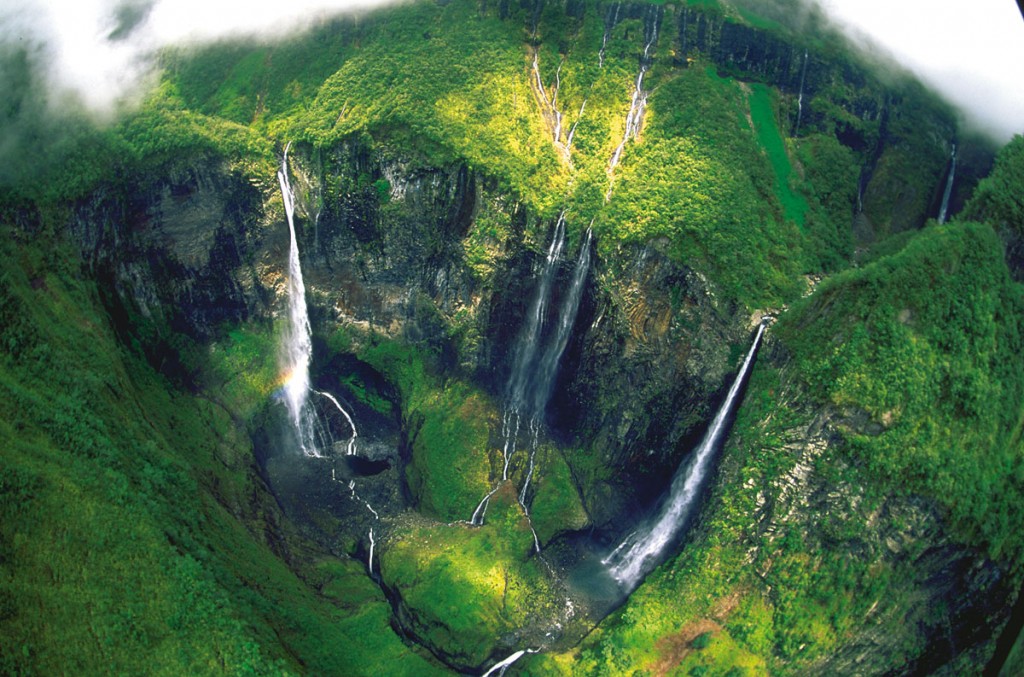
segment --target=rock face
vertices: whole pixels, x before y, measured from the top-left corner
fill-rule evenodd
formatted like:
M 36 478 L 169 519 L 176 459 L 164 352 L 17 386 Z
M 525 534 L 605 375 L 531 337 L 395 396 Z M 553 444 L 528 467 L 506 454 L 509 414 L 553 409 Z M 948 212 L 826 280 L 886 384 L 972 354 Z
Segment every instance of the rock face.
M 552 225 L 465 162 L 432 163 L 412 150 L 350 139 L 319 152 L 301 145 L 291 149 L 290 167 L 298 193 L 298 238 L 314 332 L 321 343 L 340 326 L 404 342 L 435 356 L 440 377 L 469 380 L 490 396 L 493 411 L 499 411 L 514 353 Z M 576 446 L 557 467 L 583 504 L 572 529 L 589 526 L 606 535 L 616 534 L 657 497 L 710 418 L 749 335 L 749 311 L 721 297 L 715 283 L 672 257 L 670 242 L 598 247 L 578 316 L 557 375 L 546 419 L 553 457 Z M 103 189 L 76 206 L 67 226 L 88 267 L 108 292 L 106 304 L 125 340 L 139 339 L 153 363 L 188 382 L 188 350 L 220 338 L 226 329 L 249 321 L 269 328 L 282 308 L 288 236 L 276 186 L 256 186 L 219 160 L 203 159 L 162 168 L 127 185 Z M 871 500 L 851 481 L 836 451 L 841 427 L 872 433 L 856 412 L 816 411 L 809 425 L 788 430 L 784 474 L 760 487 L 751 524 L 750 563 L 769 577 L 777 538 L 798 538 L 808 550 L 838 553 L 903 575 L 812 672 L 841 673 L 876 672 L 897 664 L 922 673 L 958 660 L 974 664 L 984 659 L 987 641 L 1007 616 L 1001 601 L 1013 595 L 1007 574 L 978 552 L 951 542 L 936 507 L 912 496 Z M 862 240 L 916 227 L 925 221 L 930 194 L 922 187 L 940 182 L 953 121 L 929 115 L 927 139 L 907 146 L 913 117 L 898 97 L 844 63 L 716 14 L 686 7 L 674 10 L 678 64 L 705 58 L 722 73 L 778 86 L 793 134 L 831 134 L 865 159 L 860 184 Z M 532 599 L 506 599 L 544 583 L 550 627 L 571 617 L 536 559 L 522 565 L 537 537 L 510 483 L 499 495 L 521 539 L 502 573 L 490 570 L 504 533 L 432 530 L 436 525 L 405 525 L 412 531 L 384 547 L 385 583 L 399 624 L 450 665 L 473 670 L 527 639 Z M 366 489 L 386 519 L 417 505 L 402 464 L 410 461 L 405 447 Z M 476 632 L 469 644 L 436 601 L 437 586 L 457 605 L 463 584 L 449 564 L 458 559 L 491 576 L 479 583 L 483 602 L 458 620 Z M 381 423 L 391 446 L 412 446 L 422 419 Z M 335 510 L 362 533 L 379 524 L 359 500 Z M 441 573 L 428 579 L 407 564 L 416 558 Z M 324 480 L 313 493 L 327 503 L 338 488 Z M 577 250 L 585 224 L 570 222 L 570 248 Z M 571 278 L 572 256 L 557 271 L 557 289 Z M 644 5 L 626 5 L 622 18 L 643 18 Z M 540 536 L 544 546 L 560 537 L 557 525 Z M 489 439 L 491 464 L 502 441 Z M 582 5 L 568 3 L 566 13 L 583 12 Z
M 938 507 L 922 497 L 892 495 L 879 499 L 866 496 L 862 486 L 842 478 L 856 475 L 842 451 L 842 431 L 871 434 L 871 422 L 856 412 L 840 412 L 829 409 L 815 413 L 808 425 L 789 430 L 780 462 L 788 469 L 757 493 L 756 533 L 763 539 L 748 554 L 763 579 L 769 576 L 779 539 L 801 538 L 806 552 L 831 552 L 887 577 L 888 587 L 871 599 L 865 617 L 833 654 L 809 666 L 809 672 L 821 674 L 882 674 L 900 665 L 899 674 L 930 674 L 948 665 L 983 666 L 991 650 L 990 641 L 1010 614 L 1005 600 L 1013 598 L 1012 576 L 978 550 L 953 542 Z
M 787 356 L 771 343 L 761 358 L 783 374 L 779 395 L 781 406 L 751 428 L 757 436 L 771 437 L 770 451 L 741 461 L 727 453 L 720 481 L 742 483 L 741 493 L 753 505 L 749 526 L 743 527 L 744 566 L 752 567 L 757 578 L 753 589 L 742 593 L 771 600 L 776 612 L 792 615 L 793 586 L 801 580 L 820 605 L 863 609 L 851 628 L 837 638 L 835 650 L 806 663 L 800 631 L 782 641 L 781 664 L 813 674 L 930 674 L 942 670 L 971 670 L 985 664 L 992 649 L 992 640 L 1008 619 L 1017 578 L 1005 565 L 994 562 L 981 550 L 956 541 L 938 504 L 913 494 L 870 495 L 858 478 L 863 470 L 854 465 L 845 449 L 849 435 L 879 435 L 884 425 L 873 421 L 863 412 L 827 406 L 815 409 L 800 404 L 808 398 L 786 382 Z M 793 422 L 779 426 L 773 419 L 787 415 Z

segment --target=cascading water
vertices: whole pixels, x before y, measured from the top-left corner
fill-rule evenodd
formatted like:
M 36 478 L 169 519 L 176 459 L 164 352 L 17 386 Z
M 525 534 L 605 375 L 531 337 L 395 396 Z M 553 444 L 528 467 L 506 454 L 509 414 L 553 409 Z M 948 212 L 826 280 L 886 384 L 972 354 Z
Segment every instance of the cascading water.
M 294 195 L 288 178 L 287 157 L 289 145 L 285 150 L 281 168 L 278 174 L 290 235 L 287 287 L 289 321 L 284 333 L 281 355 L 282 368 L 286 376 L 283 388 L 284 400 L 291 420 L 297 432 L 300 447 L 304 454 L 311 456 L 319 456 L 315 441 L 315 412 L 308 405 L 308 395 L 310 388 L 309 368 L 312 354 L 311 332 L 305 297 L 305 291 L 298 251 L 297 240 L 294 222 Z
M 805 80 L 809 57 L 809 51 L 805 50 L 797 101 L 798 105 L 798 113 L 796 122 L 794 126 L 793 136 L 796 136 L 801 124 L 803 105 Z
M 646 21 L 645 22 L 645 44 L 643 53 L 640 60 L 640 69 L 635 82 L 629 110 L 626 117 L 624 134 L 621 141 L 614 151 L 610 161 L 607 173 L 611 177 L 617 165 L 620 161 L 626 145 L 630 139 L 637 140 L 646 107 L 648 94 L 643 87 L 643 80 L 651 64 L 651 51 L 657 42 L 659 19 L 659 9 L 652 4 Z M 610 183 L 604 200 L 609 200 L 612 192 L 612 187 Z
M 493 666 L 486 672 L 481 677 L 489 677 L 497 672 L 498 677 L 505 675 L 507 669 L 524 655 L 535 653 L 538 651 L 531 649 L 517 651 Z
M 352 435 L 347 444 L 346 455 L 355 455 L 356 451 L 356 442 L 358 434 L 355 424 L 350 414 L 343 408 L 338 400 L 334 396 L 329 393 L 321 391 L 313 391 L 316 393 L 328 399 L 345 418 L 351 429 Z
M 584 99 L 582 103 L 576 119 L 571 127 L 566 139 L 565 148 L 566 157 L 570 157 L 570 153 L 576 130 L 584 114 L 586 106 L 587 99 Z
M 572 279 L 561 309 L 553 338 L 547 348 L 541 355 L 534 370 L 534 382 L 532 393 L 531 411 L 538 413 L 543 411 L 551 395 L 559 361 L 567 346 L 576 317 L 584 289 L 584 285 L 590 264 L 592 232 L 588 227 L 575 265 Z
M 603 68 L 605 52 L 608 40 L 611 32 L 617 24 L 621 7 L 621 3 L 616 3 L 609 7 L 605 21 L 605 28 L 601 47 L 598 54 L 599 60 L 599 68 Z
M 565 214 L 563 211 L 557 219 L 553 236 L 541 273 L 539 283 L 527 316 L 527 322 L 516 345 L 512 370 L 508 388 L 508 404 L 513 411 L 522 412 L 527 402 L 527 393 L 532 384 L 535 363 L 553 283 L 564 247 L 565 229 Z
M 282 389 L 282 397 L 295 430 L 301 451 L 307 456 L 324 457 L 324 450 L 330 446 L 330 435 L 320 423 L 315 409 L 309 401 L 308 396 L 311 391 L 310 366 L 312 355 L 311 331 L 305 295 L 305 288 L 299 255 L 294 221 L 295 199 L 288 175 L 288 155 L 290 144 L 286 148 L 278 175 L 290 236 L 287 282 L 286 286 L 288 301 L 288 323 L 284 331 L 280 354 L 281 367 L 285 377 Z M 347 446 L 348 455 L 355 454 L 357 433 L 353 419 L 334 396 L 327 392 L 313 391 L 329 400 L 342 414 L 351 428 L 352 434 Z
M 626 590 L 632 590 L 654 566 L 668 544 L 674 540 L 684 526 L 699 498 L 709 470 L 714 453 L 726 431 L 726 420 L 733 409 L 742 384 L 750 368 L 765 328 L 762 323 L 726 397 L 719 409 L 702 441 L 689 460 L 681 466 L 673 479 L 667 499 L 652 520 L 627 536 L 619 546 L 602 561 L 614 579 Z
M 516 347 L 508 386 L 506 406 L 503 417 L 504 457 L 502 481 L 507 480 L 510 461 L 516 450 L 521 427 L 525 419 L 529 436 L 529 454 L 528 469 L 518 496 L 519 501 L 528 517 L 527 493 L 533 474 L 540 430 L 545 410 L 553 388 L 559 362 L 567 346 L 583 294 L 591 257 L 592 231 L 588 229 L 574 267 L 572 280 L 557 313 L 557 323 L 546 343 L 542 342 L 546 317 L 554 282 L 561 259 L 565 236 L 565 216 L 564 211 L 557 220 L 552 240 L 540 275 L 540 279 Z M 489 500 L 497 490 L 496 486 L 480 502 L 473 514 L 470 523 L 482 525 Z M 536 550 L 540 549 L 539 541 L 534 531 L 534 542 Z
M 956 146 L 954 143 L 952 146 L 950 166 L 938 216 L 938 222 L 941 224 L 945 223 L 947 218 L 949 203 L 954 183 L 957 159 Z

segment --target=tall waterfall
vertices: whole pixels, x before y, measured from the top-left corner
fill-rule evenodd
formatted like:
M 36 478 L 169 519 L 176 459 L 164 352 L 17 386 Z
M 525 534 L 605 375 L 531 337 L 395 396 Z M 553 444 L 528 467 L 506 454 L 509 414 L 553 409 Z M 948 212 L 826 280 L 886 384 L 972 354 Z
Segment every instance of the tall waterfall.
M 957 158 L 956 149 L 956 145 L 952 144 L 951 161 L 950 166 L 938 216 L 938 222 L 941 224 L 946 222 L 950 197 L 954 183 Z
M 555 317 L 557 323 L 551 332 L 544 332 L 554 284 L 565 244 L 565 212 L 558 218 L 540 275 L 538 284 L 516 346 L 507 391 L 502 433 L 504 438 L 503 452 L 504 460 L 502 480 L 507 480 L 510 460 L 516 452 L 521 428 L 528 435 L 527 444 L 529 455 L 527 472 L 517 498 L 528 515 L 527 493 L 533 474 L 536 449 L 546 407 L 551 395 L 560 360 L 567 346 L 582 298 L 591 258 L 592 232 L 588 229 L 576 260 L 571 281 Z M 490 498 L 498 489 L 494 488 L 481 501 L 470 520 L 474 524 L 482 524 Z M 539 543 L 534 533 L 535 545 L 539 551 Z
M 654 566 L 665 548 L 679 533 L 697 503 L 716 448 L 725 433 L 726 419 L 734 407 L 737 396 L 751 365 L 765 328 L 762 323 L 728 393 L 700 444 L 688 461 L 681 466 L 673 479 L 667 499 L 653 519 L 632 533 L 603 561 L 611 574 L 624 588 L 633 589 Z
M 290 234 L 290 240 L 286 286 L 288 301 L 288 323 L 284 331 L 280 354 L 281 369 L 285 376 L 282 389 L 283 399 L 296 432 L 301 450 L 307 456 L 322 457 L 331 444 L 331 435 L 318 419 L 317 412 L 307 398 L 312 389 L 309 370 L 312 356 L 311 332 L 294 222 L 295 198 L 288 175 L 288 144 L 286 148 L 278 176 Z M 345 418 L 353 433 L 347 444 L 347 453 L 351 455 L 356 452 L 355 443 L 358 436 L 353 419 L 334 396 L 326 392 L 312 391 L 329 400 Z
M 563 211 L 558 217 L 553 235 L 541 273 L 539 282 L 528 313 L 526 321 L 516 345 L 513 364 L 508 387 L 508 403 L 513 410 L 520 411 L 525 405 L 534 375 L 534 367 L 553 284 L 564 246 L 565 228 L 565 215 Z
M 320 456 L 316 446 L 316 414 L 308 404 L 310 385 L 309 369 L 312 353 L 311 333 L 305 297 L 305 290 L 299 256 L 294 222 L 295 200 L 288 176 L 287 157 L 289 145 L 285 150 L 281 168 L 278 174 L 290 235 L 287 281 L 286 285 L 288 301 L 288 323 L 284 333 L 280 359 L 285 378 L 283 389 L 284 400 L 291 420 L 297 432 L 300 446 L 305 455 Z

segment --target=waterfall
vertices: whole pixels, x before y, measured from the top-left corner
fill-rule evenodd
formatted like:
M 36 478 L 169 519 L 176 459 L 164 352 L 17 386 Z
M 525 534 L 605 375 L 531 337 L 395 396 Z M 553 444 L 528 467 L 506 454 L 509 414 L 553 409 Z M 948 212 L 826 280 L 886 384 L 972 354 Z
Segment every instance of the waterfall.
M 938 221 L 941 225 L 946 222 L 948 208 L 954 182 L 957 159 L 956 149 L 956 145 L 952 144 L 951 161 L 950 166 L 938 216 Z
M 540 281 L 527 316 L 527 322 L 517 342 L 508 390 L 508 402 L 512 409 L 518 411 L 525 405 L 533 374 L 533 367 L 540 340 L 552 286 L 564 246 L 565 226 L 565 215 L 564 210 L 557 219 L 553 236 L 540 276 Z
M 471 517 L 470 523 L 474 525 L 482 525 L 490 498 L 497 492 L 499 487 L 496 486 L 481 500 Z
M 546 350 L 542 353 L 537 363 L 532 394 L 531 410 L 535 415 L 543 411 L 551 394 L 559 361 L 567 346 L 578 311 L 584 289 L 584 285 L 590 264 L 590 254 L 592 238 L 592 231 L 588 228 L 580 249 L 569 288 L 561 307 L 554 335 Z
M 577 117 L 570 129 L 566 140 L 565 149 L 566 155 L 568 156 L 571 149 L 577 127 L 582 118 L 586 107 L 587 99 L 584 99 L 581 106 Z
M 535 653 L 538 651 L 531 649 L 517 651 L 493 666 L 486 672 L 481 677 L 489 677 L 497 672 L 498 677 L 500 677 L 504 675 L 508 667 L 518 660 L 524 655 Z
M 809 56 L 809 51 L 805 50 L 798 95 L 798 116 L 794 127 L 793 136 L 796 136 L 800 126 L 802 117 L 805 80 Z
M 545 87 L 539 69 L 539 48 L 534 53 L 532 64 L 533 78 L 536 93 L 540 100 L 544 116 L 552 129 L 552 139 L 554 144 L 561 152 L 566 162 L 571 163 L 570 149 L 577 126 L 586 106 L 586 99 L 582 105 L 577 118 L 571 127 L 564 143 L 562 142 L 563 126 L 565 119 L 565 115 L 558 107 L 558 96 L 561 85 L 560 74 L 565 61 L 564 55 L 561 59 L 555 73 L 555 79 L 549 92 Z
M 347 455 L 355 455 L 356 451 L 356 441 L 358 434 L 355 424 L 350 414 L 344 409 L 336 398 L 328 392 L 318 391 L 313 392 L 324 397 L 330 401 L 344 417 L 348 423 L 352 431 L 352 435 L 348 442 L 346 451 Z
M 605 21 L 605 28 L 601 47 L 599 51 L 599 68 L 603 68 L 606 46 L 611 32 L 617 24 L 621 5 L 620 3 L 615 3 L 609 7 Z
M 373 559 L 374 551 L 376 543 L 374 537 L 374 533 L 372 527 L 369 530 L 369 540 L 370 544 L 368 556 L 368 570 L 371 575 L 373 574 Z
M 288 154 L 290 144 L 286 147 L 278 177 L 289 228 L 290 240 L 286 288 L 288 300 L 288 323 L 285 329 L 280 354 L 281 367 L 285 377 L 282 389 L 283 398 L 291 421 L 296 431 L 301 451 L 308 456 L 323 457 L 323 451 L 329 448 L 331 435 L 320 423 L 315 409 L 307 398 L 312 389 L 309 370 L 312 356 L 311 332 L 294 222 L 295 198 L 288 175 Z M 356 453 L 356 439 L 358 435 L 353 419 L 334 396 L 327 392 L 313 391 L 329 400 L 342 414 L 351 428 L 352 434 L 347 446 L 347 454 L 352 455 Z
M 533 475 L 540 431 L 546 407 L 554 386 L 560 360 L 567 346 L 579 309 L 591 260 L 592 230 L 588 227 L 574 267 L 572 278 L 556 314 L 556 324 L 544 343 L 544 328 L 555 279 L 564 248 L 565 230 L 565 212 L 556 221 L 555 228 L 541 272 L 539 281 L 516 346 L 507 391 L 502 427 L 504 441 L 502 481 L 507 480 L 510 461 L 516 451 L 521 427 L 525 419 L 529 435 L 529 456 L 527 472 L 518 495 L 518 500 L 528 518 L 527 494 Z M 482 525 L 490 499 L 497 490 L 495 486 L 479 503 L 471 518 L 471 524 Z M 539 539 L 533 531 L 535 550 L 540 551 Z
M 625 538 L 621 544 L 607 557 L 602 561 L 608 568 L 610 573 L 624 588 L 633 589 L 654 566 L 658 557 L 683 527 L 700 495 L 700 491 L 709 470 L 715 449 L 725 433 L 726 420 L 735 405 L 735 401 L 749 369 L 765 328 L 762 323 L 727 395 L 699 446 L 679 469 L 673 479 L 668 497 L 653 520 Z
M 629 110 L 626 117 L 624 133 L 621 141 L 614 151 L 610 161 L 607 173 L 611 176 L 620 160 L 629 139 L 637 140 L 646 106 L 648 94 L 643 87 L 643 80 L 651 64 L 651 51 L 657 41 L 658 31 L 658 8 L 651 4 L 650 18 L 645 24 L 645 44 L 643 53 L 640 60 L 640 68 L 635 82 Z M 610 184 L 604 200 L 609 200 L 612 192 L 612 187 Z
M 305 291 L 298 251 L 294 219 L 294 195 L 288 178 L 287 155 L 289 146 L 285 150 L 281 168 L 278 174 L 290 235 L 287 284 L 288 308 L 288 324 L 284 332 L 281 356 L 281 367 L 286 376 L 283 388 L 284 400 L 291 420 L 297 432 L 300 447 L 305 455 L 320 456 L 315 443 L 315 413 L 307 401 L 310 385 L 309 369 L 312 352 L 311 332 L 305 297 Z

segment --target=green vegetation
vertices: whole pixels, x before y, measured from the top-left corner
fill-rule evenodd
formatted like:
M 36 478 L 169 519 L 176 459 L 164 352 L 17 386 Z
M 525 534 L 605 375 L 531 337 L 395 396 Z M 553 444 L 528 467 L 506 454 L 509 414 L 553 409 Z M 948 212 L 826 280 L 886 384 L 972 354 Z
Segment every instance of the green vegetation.
M 1024 380 L 1014 356 L 1023 348 L 1024 291 L 1009 280 L 998 238 L 989 226 L 964 223 L 930 228 L 907 244 L 902 251 L 864 268 L 843 273 L 823 284 L 814 297 L 799 305 L 780 325 L 779 334 L 790 346 L 809 388 L 837 407 L 861 409 L 885 429 L 877 435 L 851 431 L 850 448 L 874 476 L 888 478 L 895 484 L 931 496 L 949 510 L 951 520 L 971 540 L 986 544 L 994 556 L 1018 557 L 1024 546 L 1016 530 L 1015 506 L 1005 504 L 1005 497 L 1019 494 L 1021 488 L 1020 439 L 1013 439 L 1024 391 Z M 948 454 L 951 449 L 973 450 L 969 453 Z
M 557 613 L 560 599 L 554 595 L 543 566 L 536 558 L 527 559 L 534 546 L 528 522 L 516 500 L 515 487 L 507 482 L 490 500 L 485 526 L 451 525 L 414 526 L 402 531 L 396 542 L 388 542 L 381 556 L 381 570 L 385 583 L 400 593 L 403 607 L 410 616 L 413 630 L 425 644 L 446 655 L 460 665 L 477 666 L 489 658 L 498 641 L 509 633 L 525 628 L 534 628 Z
M 773 333 L 793 356 L 784 368 L 758 363 L 732 433 L 708 513 L 690 545 L 674 560 L 653 573 L 621 609 L 594 632 L 571 663 L 558 656 L 533 659 L 542 671 L 622 674 L 655 668 L 664 660 L 685 670 L 704 667 L 720 675 L 732 670 L 799 672 L 841 647 L 867 615 L 882 627 L 872 630 L 899 639 L 892 660 L 910 660 L 921 651 L 921 630 L 907 631 L 904 615 L 920 542 L 906 540 L 907 558 L 887 558 L 885 547 L 862 546 L 875 539 L 867 515 L 877 515 L 882 502 L 895 496 L 924 495 L 941 507 L 959 540 L 983 547 L 997 560 L 1012 565 L 1018 578 L 1022 546 L 1016 497 L 1024 496 L 1024 460 L 1020 436 L 1024 378 L 1016 358 L 1021 348 L 1024 292 L 1009 279 L 998 240 L 989 226 L 961 223 L 926 228 L 897 252 L 832 278 L 783 317 Z M 788 480 L 810 471 L 845 499 L 806 516 L 775 520 L 767 532 L 750 519 L 769 505 L 785 511 Z M 821 456 L 801 459 L 796 444 L 821 407 L 837 415 L 846 443 Z M 702 627 L 712 632 L 705 651 L 686 653 L 696 640 L 686 640 Z M 921 626 L 943 624 L 941 608 L 919 619 Z M 702 655 L 717 645 L 736 647 L 708 662 Z M 900 520 L 915 521 L 913 510 L 889 504 Z M 853 556 L 841 546 L 846 543 L 860 543 Z
M 598 232 L 602 247 L 611 247 L 617 239 L 642 241 L 669 236 L 676 257 L 706 271 L 733 298 L 739 298 L 754 306 L 794 294 L 794 279 L 803 266 L 798 226 L 782 219 L 771 166 L 762 153 L 747 119 L 748 101 L 738 83 L 716 77 L 708 68 L 692 67 L 656 90 L 652 96 L 644 144 L 630 150 L 616 178 L 614 197 Z
M 388 627 L 389 605 L 355 562 L 317 557 L 295 534 L 283 533 L 295 549 L 290 569 L 262 540 L 273 506 L 252 492 L 255 480 L 250 447 L 243 432 L 219 405 L 177 390 L 136 354 L 119 346 L 92 283 L 82 282 L 69 250 L 53 241 L 43 253 L 5 227 L 0 284 L 0 385 L 3 414 L 0 430 L 4 451 L 0 484 L 0 597 L 3 601 L 3 640 L 0 644 L 0 665 L 4 674 L 58 673 L 69 669 L 171 674 L 376 673 L 382 659 L 404 674 L 431 674 L 434 666 L 410 651 Z M 264 339 L 255 334 L 237 331 L 225 344 L 226 358 L 215 352 L 209 370 L 229 386 L 217 395 L 231 401 L 231 409 L 243 413 L 266 384 L 258 366 L 253 377 L 246 376 Z
M 589 521 L 576 486 L 571 475 L 570 469 L 561 453 L 557 448 L 545 446 L 538 450 L 536 456 L 536 466 L 533 482 L 535 494 L 531 503 L 531 518 L 539 540 L 542 546 L 550 542 L 553 537 L 564 531 L 583 529 Z
M 1024 184 L 1024 136 L 1016 135 L 998 154 L 991 174 L 980 182 L 972 198 L 965 208 L 964 214 L 965 218 L 991 223 L 998 231 L 1006 231 L 1006 235 L 1012 234 L 1014 239 L 1024 236 L 1024 200 L 1021 195 L 1020 186 Z
M 766 152 L 775 173 L 775 194 L 783 208 L 785 218 L 800 226 L 804 225 L 807 203 L 792 187 L 792 167 L 781 135 L 778 128 L 770 89 L 764 85 L 753 85 L 750 100 L 750 109 L 755 129 L 760 143 Z
M 359 357 L 379 371 L 398 388 L 401 399 L 402 415 L 412 449 L 412 458 L 407 470 L 407 479 L 421 512 L 445 521 L 469 519 L 481 498 L 490 490 L 490 468 L 488 443 L 489 425 L 497 418 L 492 406 L 482 393 L 462 382 L 452 381 L 444 384 L 431 373 L 429 357 L 407 344 L 371 336 L 369 341 L 356 352 Z M 349 340 L 335 337 L 334 342 Z
M 704 516 L 683 552 L 658 570 L 576 650 L 526 658 L 516 666 L 542 674 L 746 674 L 811 672 L 870 624 L 893 639 L 893 661 L 911 662 L 924 650 L 924 628 L 945 622 L 941 607 L 920 615 L 912 600 L 917 543 L 905 544 L 905 559 L 890 557 L 869 523 L 910 496 L 935 505 L 951 543 L 977 546 L 1019 580 L 1022 557 L 1024 292 L 1017 282 L 1024 235 L 1024 138 L 1009 144 L 965 211 L 972 222 L 922 226 L 944 164 L 953 120 L 929 95 L 906 84 L 885 85 L 862 75 L 840 48 L 827 49 L 829 74 L 806 107 L 800 138 L 786 137 L 794 97 L 762 82 L 739 82 L 707 54 L 677 55 L 677 31 L 663 24 L 645 83 L 650 98 L 642 129 L 611 173 L 643 47 L 644 21 L 635 13 L 614 26 L 599 65 L 607 5 L 544 3 L 533 32 L 530 3 L 452 2 L 402 4 L 273 44 L 229 42 L 163 53 L 164 77 L 140 107 L 102 130 L 75 116 L 38 163 L 0 187 L 0 673 L 326 674 L 439 674 L 438 662 L 398 638 L 391 605 L 360 563 L 313 545 L 283 516 L 258 474 L 248 434 L 263 421 L 278 380 L 269 284 L 250 293 L 254 322 L 212 328 L 205 344 L 179 331 L 166 308 L 122 309 L 66 241 L 86 226 L 135 228 L 156 261 L 164 251 L 144 194 L 204 166 L 254 188 L 244 235 L 254 288 L 277 242 L 261 228 L 279 218 L 275 154 L 289 141 L 306 200 L 324 209 L 303 256 L 326 260 L 351 246 L 361 280 L 337 281 L 330 260 L 317 273 L 318 330 L 329 332 L 330 309 L 361 303 L 343 296 L 369 279 L 408 300 L 411 331 L 339 329 L 325 338 L 329 354 L 356 355 L 393 385 L 409 454 L 404 474 L 416 513 L 394 518 L 380 552 L 380 578 L 416 640 L 459 666 L 476 667 L 562 617 L 564 600 L 540 559 L 515 490 L 525 475 L 526 453 L 521 448 L 479 528 L 464 524 L 501 470 L 499 407 L 474 377 L 485 372 L 489 304 L 503 278 L 565 208 L 573 239 L 590 223 L 598 239 L 593 298 L 609 325 L 625 327 L 631 319 L 612 300 L 638 295 L 622 246 L 653 244 L 674 260 L 666 323 L 691 316 L 677 277 L 692 268 L 707 278 L 720 324 L 756 308 L 789 306 L 776 326 L 774 360 L 756 368 Z M 620 469 L 578 435 L 561 448 L 551 439 L 539 446 L 528 502 L 540 544 L 589 525 L 587 508 L 601 504 Z M 430 193 L 415 187 L 404 197 L 390 170 L 405 178 L 469 175 L 465 215 L 408 206 Z M 809 476 L 834 489 L 840 505 L 790 510 L 789 479 Z M 381 414 L 393 414 L 393 401 L 354 373 L 338 375 L 356 400 Z M 862 170 L 871 175 L 863 196 L 867 251 L 852 270 L 852 213 Z M 685 4 L 771 31 L 784 24 L 785 10 L 764 18 L 707 0 Z M 575 127 L 571 152 L 559 147 L 532 68 L 535 54 L 539 78 L 564 115 L 561 144 Z M 437 289 L 402 288 L 395 266 L 438 271 Z M 813 420 L 827 420 L 836 434 L 812 454 L 798 445 Z M 688 352 L 695 328 L 683 339 L 608 349 Z M 837 273 L 800 301 L 804 274 Z M 889 525 L 897 532 L 917 515 L 906 508 Z M 338 553 L 355 550 L 344 533 L 332 543 Z M 681 3 L 665 1 L 666 22 L 676 20 Z M 373 325 L 375 308 L 353 312 Z

